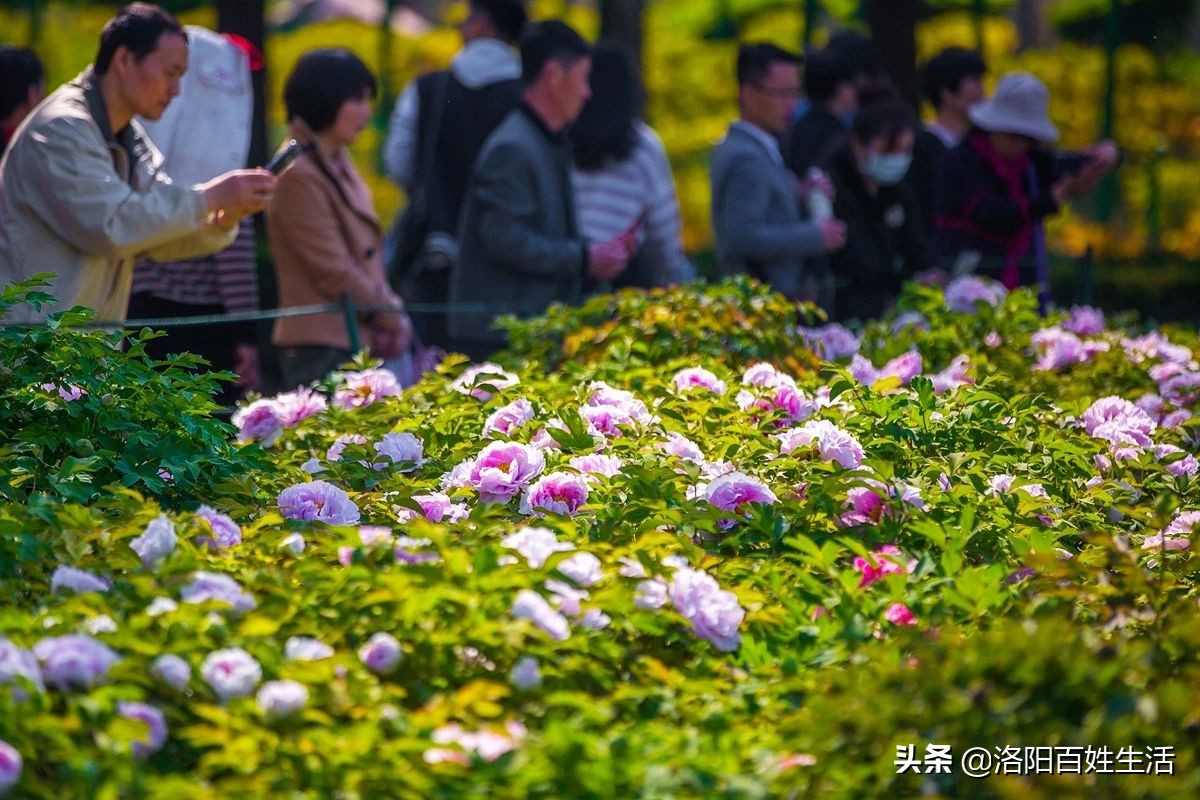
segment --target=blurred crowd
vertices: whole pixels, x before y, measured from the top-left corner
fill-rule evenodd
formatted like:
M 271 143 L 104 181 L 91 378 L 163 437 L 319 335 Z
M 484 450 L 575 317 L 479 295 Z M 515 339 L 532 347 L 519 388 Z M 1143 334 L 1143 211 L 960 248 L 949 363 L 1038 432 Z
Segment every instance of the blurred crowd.
M 389 177 L 405 190 L 409 204 L 396 220 L 382 220 L 348 150 L 371 120 L 378 81 L 364 62 L 346 49 L 318 49 L 301 56 L 283 90 L 290 135 L 266 167 L 247 167 L 253 121 L 252 74 L 263 58 L 246 40 L 180 24 L 163 9 L 143 2 L 127 5 L 104 27 L 92 66 L 46 96 L 44 73 L 34 52 L 0 47 L 0 282 L 54 272 L 51 305 L 14 308 L 4 322 L 37 322 L 58 310 L 85 305 L 103 321 L 163 317 L 195 320 L 149 343 L 152 355 L 191 351 L 240 376 L 221 399 L 264 388 L 253 322 L 216 323 L 209 317 L 260 310 L 254 216 L 263 212 L 281 309 L 353 301 L 362 345 L 411 380 L 448 350 L 483 360 L 506 344 L 497 316 L 529 316 L 615 288 L 668 286 L 694 280 L 698 272 L 684 252 L 675 186 L 662 141 L 644 120 L 642 84 L 625 51 L 611 43 L 590 44 L 561 20 L 528 22 L 523 0 L 471 0 L 461 31 L 464 45 L 449 68 L 424 75 L 403 89 L 392 112 L 384 155 Z M 1107 140 L 1080 152 L 1059 151 L 1045 86 L 1031 73 L 1005 74 L 985 97 L 986 63 L 976 52 L 951 47 L 921 66 L 922 87 L 935 115 L 926 125 L 899 96 L 867 37 L 839 32 L 825 48 L 802 56 L 763 42 L 742 45 L 735 65 L 739 114 L 711 155 L 712 216 L 718 275 L 750 274 L 791 298 L 816 303 L 834 320 L 865 320 L 886 311 L 903 283 L 977 272 L 1012 286 L 1049 284 L 1043 221 L 1117 168 L 1121 152 Z M 352 357 L 352 337 L 342 312 L 279 317 L 272 331 L 280 389 L 317 380 Z

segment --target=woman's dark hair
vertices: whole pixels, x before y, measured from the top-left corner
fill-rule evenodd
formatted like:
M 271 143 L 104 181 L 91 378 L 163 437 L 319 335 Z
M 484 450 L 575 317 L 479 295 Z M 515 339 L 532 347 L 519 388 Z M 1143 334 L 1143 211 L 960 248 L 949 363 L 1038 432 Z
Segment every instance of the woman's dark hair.
M 957 92 L 963 80 L 969 78 L 982 78 L 986 72 L 986 63 L 978 52 L 959 47 L 951 47 L 942 51 L 927 62 L 921 71 L 921 79 L 922 91 L 935 108 L 940 108 L 942 91 Z
M 597 170 L 612 162 L 622 162 L 630 156 L 637 142 L 637 123 L 642 91 L 629 59 L 624 51 L 611 44 L 599 44 L 594 51 L 590 81 L 591 97 L 570 130 L 575 163 L 582 170 Z
M 7 119 L 28 97 L 30 88 L 40 85 L 45 81 L 43 65 L 31 49 L 8 46 L 0 47 L 0 120 Z
M 140 62 L 157 49 L 160 37 L 167 32 L 188 39 L 185 30 L 175 18 L 158 6 L 147 3 L 136 2 L 123 6 L 112 19 L 107 22 L 101 33 L 99 49 L 93 65 L 94 72 L 98 75 L 105 75 L 118 48 L 124 46 L 133 54 L 136 60 Z
M 366 92 L 375 97 L 377 89 L 376 79 L 365 63 L 356 55 L 346 49 L 324 49 L 307 52 L 299 60 L 285 84 L 284 99 L 288 122 L 300 118 L 315 132 L 322 132 L 334 123 L 344 101 L 362 98 Z
M 807 60 L 803 78 L 804 91 L 809 100 L 816 106 L 823 106 L 833 99 L 842 85 L 855 85 L 855 69 L 851 61 L 840 52 L 831 48 L 813 53 Z
M 916 131 L 917 121 L 916 117 L 909 107 L 898 101 L 885 96 L 878 100 L 860 106 L 852 127 L 852 134 L 859 143 L 866 144 L 876 139 L 883 138 L 891 149 L 904 131 Z

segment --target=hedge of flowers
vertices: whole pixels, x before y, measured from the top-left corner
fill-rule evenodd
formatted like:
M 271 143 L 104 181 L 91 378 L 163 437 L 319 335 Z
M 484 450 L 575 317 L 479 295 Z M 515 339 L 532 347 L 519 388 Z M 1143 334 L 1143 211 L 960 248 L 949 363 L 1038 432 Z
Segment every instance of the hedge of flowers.
M 0 422 L 12 437 L 0 450 L 0 474 L 11 476 L 0 518 L 0 784 L 12 797 L 726 797 L 946 795 L 995 796 L 1196 796 L 1200 632 L 1192 535 L 1200 519 L 1196 431 L 1200 341 L 1193 330 L 1144 330 L 1086 307 L 1039 319 L 1032 296 L 966 277 L 942 289 L 910 285 L 895 311 L 858 332 L 795 316 L 768 336 L 743 325 L 782 302 L 750 282 L 606 298 L 513 326 L 515 347 L 492 365 L 451 358 L 419 385 L 402 391 L 392 374 L 360 360 L 324 383 L 246 404 L 227 426 L 211 417 L 212 378 L 144 358 L 136 335 L 125 353 L 111 347 L 116 335 L 80 330 L 80 314 L 38 331 L 0 328 Z M 1040 746 L 1174 747 L 1173 774 L 965 778 L 961 773 L 896 775 L 897 745 Z M 173 444 L 165 453 L 120 421 L 141 420 Z M 0 309 L 38 297 L 28 286 L 5 290 Z M 172 401 L 155 422 L 145 410 L 161 394 Z M 623 324 L 596 324 L 603 303 Z M 675 325 L 677 348 L 658 336 Z M 643 333 L 653 347 L 626 346 Z

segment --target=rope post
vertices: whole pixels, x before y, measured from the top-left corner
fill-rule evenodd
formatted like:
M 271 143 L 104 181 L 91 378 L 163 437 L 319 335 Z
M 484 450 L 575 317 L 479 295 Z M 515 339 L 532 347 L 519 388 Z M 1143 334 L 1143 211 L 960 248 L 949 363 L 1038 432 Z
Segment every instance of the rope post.
M 357 313 L 353 299 L 349 291 L 343 295 L 343 308 L 346 326 L 350 347 L 351 353 L 358 353 L 361 348 L 361 341 L 360 332 L 357 319 Z

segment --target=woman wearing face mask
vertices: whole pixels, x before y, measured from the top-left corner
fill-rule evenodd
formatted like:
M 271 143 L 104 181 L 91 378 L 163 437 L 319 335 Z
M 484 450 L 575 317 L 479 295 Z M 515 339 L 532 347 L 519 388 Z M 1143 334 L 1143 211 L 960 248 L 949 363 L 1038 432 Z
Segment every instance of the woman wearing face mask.
M 900 289 L 903 281 L 929 265 L 929 256 L 914 192 L 904 179 L 911 165 L 917 120 L 909 110 L 890 96 L 862 105 L 845 144 L 831 156 L 826 168 L 835 188 L 834 215 L 847 224 L 847 245 L 831 256 L 830 267 L 838 285 L 832 317 L 839 320 L 874 318 L 882 314 Z
M 1119 162 L 1119 150 L 1113 142 L 1101 142 L 1082 153 L 1060 153 L 1041 146 L 1058 140 L 1058 131 L 1048 117 L 1049 94 L 1040 80 L 1027 73 L 1012 73 L 1001 80 L 992 99 L 972 107 L 968 113 L 972 126 L 962 142 L 947 154 L 942 171 L 943 183 L 938 189 L 935 222 L 937 248 L 940 262 L 954 272 L 971 271 L 1000 280 L 1008 287 L 1048 283 L 1042 222 L 1066 203 L 1090 190 Z

